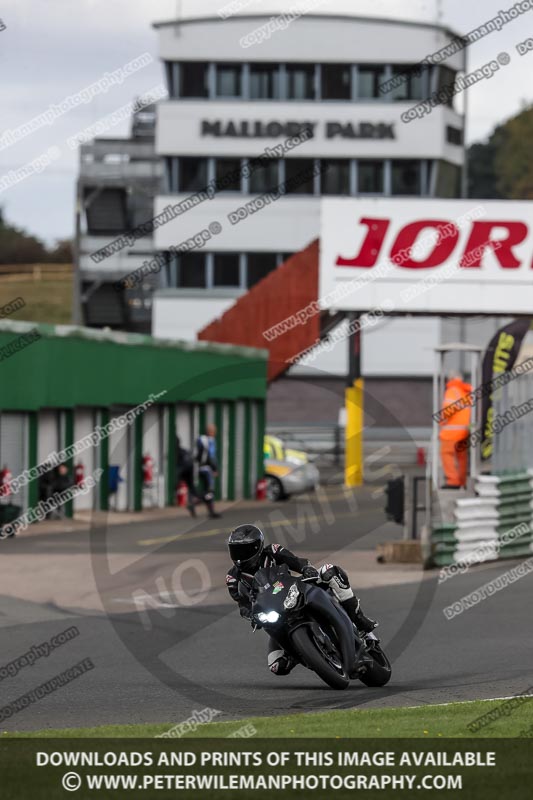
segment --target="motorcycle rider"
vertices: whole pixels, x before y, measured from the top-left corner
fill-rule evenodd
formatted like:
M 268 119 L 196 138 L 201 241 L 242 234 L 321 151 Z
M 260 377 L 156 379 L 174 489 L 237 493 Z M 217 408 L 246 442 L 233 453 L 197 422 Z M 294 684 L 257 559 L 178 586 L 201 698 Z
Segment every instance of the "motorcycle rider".
M 235 528 L 231 533 L 227 543 L 229 554 L 233 564 L 226 577 L 226 584 L 231 597 L 238 603 L 241 616 L 251 620 L 251 604 L 249 595 L 255 573 L 264 566 L 285 564 L 294 572 L 300 573 L 303 578 L 317 578 L 317 584 L 331 589 L 350 619 L 361 632 L 370 633 L 379 624 L 364 615 L 361 609 L 359 599 L 354 595 L 347 574 L 340 566 L 325 564 L 317 570 L 307 559 L 298 557 L 286 548 L 278 544 L 266 545 L 264 534 L 256 525 L 244 524 Z M 274 638 L 270 636 L 268 651 L 268 667 L 275 675 L 287 675 L 296 665 L 294 659 L 281 648 Z

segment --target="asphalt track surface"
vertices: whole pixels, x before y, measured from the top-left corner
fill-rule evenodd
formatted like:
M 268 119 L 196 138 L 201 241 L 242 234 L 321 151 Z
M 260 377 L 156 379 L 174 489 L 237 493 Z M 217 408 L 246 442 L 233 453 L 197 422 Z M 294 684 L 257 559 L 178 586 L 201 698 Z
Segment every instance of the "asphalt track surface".
M 517 564 L 513 561 L 481 565 L 438 586 L 437 573 L 423 574 L 416 566 L 378 566 L 374 553 L 376 544 L 400 534 L 399 528 L 384 522 L 382 497 L 368 490 L 347 494 L 337 485 L 315 497 L 255 508 L 235 506 L 219 521 L 173 519 L 108 527 L 98 518 L 91 532 L 41 534 L 0 541 L 0 709 L 85 658 L 91 658 L 95 668 L 0 723 L 0 730 L 25 730 L 147 722 L 179 723 L 187 719 L 194 710 L 217 709 L 219 719 L 335 709 L 405 706 L 507 696 L 527 690 L 532 683 L 533 646 L 531 604 L 533 580 L 530 574 L 448 622 L 442 609 Z M 318 564 L 330 560 L 347 566 L 366 612 L 380 620 L 379 636 L 393 663 L 393 679 L 384 689 L 370 689 L 355 681 L 342 693 L 327 688 L 315 675 L 299 666 L 285 679 L 271 675 L 266 667 L 266 638 L 263 632 L 253 634 L 228 597 L 224 584 L 227 562 L 223 541 L 229 528 L 241 521 L 261 521 L 271 541 L 280 541 Z M 74 625 L 80 635 L 12 676 L 2 677 L 2 666 Z

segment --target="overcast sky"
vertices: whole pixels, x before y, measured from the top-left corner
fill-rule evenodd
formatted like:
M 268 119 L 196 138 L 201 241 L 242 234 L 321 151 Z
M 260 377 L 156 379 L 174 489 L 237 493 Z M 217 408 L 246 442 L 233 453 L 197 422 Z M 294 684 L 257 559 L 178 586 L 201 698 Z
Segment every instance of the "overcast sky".
M 163 83 L 162 69 L 157 59 L 157 40 L 151 22 L 174 18 L 180 5 L 179 0 L 51 0 L 3 0 L 0 17 L 7 29 L 0 31 L 0 54 L 3 82 L 2 133 L 26 122 L 49 107 L 145 52 L 153 55 L 153 62 L 104 94 L 62 116 L 51 125 L 0 151 L 0 177 L 38 157 L 52 146 L 60 147 L 61 154 L 46 169 L 1 192 L 0 201 L 8 220 L 49 241 L 72 235 L 74 218 L 74 190 L 77 167 L 77 151 L 68 150 L 66 139 L 145 92 Z M 489 81 L 483 81 L 469 90 L 468 142 L 485 139 L 496 124 L 515 114 L 524 106 L 532 102 L 533 88 L 528 80 L 533 64 L 533 53 L 520 58 L 514 46 L 532 32 L 533 10 L 469 48 L 469 70 L 482 65 L 503 51 L 511 54 L 511 64 Z M 486 0 L 482 3 L 469 3 L 463 0 L 370 0 L 326 0 L 320 11 L 325 12 L 435 21 L 440 10 L 440 21 L 461 33 L 466 33 L 512 5 L 512 0 Z M 183 17 L 215 14 L 228 0 L 181 0 Z M 298 5 L 298 0 L 252 0 L 245 13 L 276 13 Z M 129 124 L 122 123 L 109 132 L 110 136 L 128 134 Z M 376 50 L 377 58 L 386 60 L 386 55 Z

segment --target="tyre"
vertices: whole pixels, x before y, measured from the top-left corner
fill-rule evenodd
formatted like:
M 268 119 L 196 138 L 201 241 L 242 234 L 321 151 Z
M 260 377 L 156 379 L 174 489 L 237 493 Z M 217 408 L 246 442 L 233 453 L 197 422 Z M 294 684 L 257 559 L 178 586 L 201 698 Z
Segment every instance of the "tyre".
M 287 498 L 282 485 L 278 478 L 267 474 L 266 479 L 267 483 L 267 487 L 266 491 L 268 500 L 275 502 L 280 501 Z
M 373 660 L 373 664 L 367 667 L 365 672 L 358 677 L 367 687 L 380 687 L 386 685 L 389 681 L 391 677 L 392 671 L 390 663 L 387 657 L 381 648 L 379 644 L 375 643 L 372 647 L 367 647 L 367 651 Z
M 292 642 L 303 663 L 311 669 L 329 686 L 334 689 L 341 690 L 346 689 L 349 684 L 349 679 L 339 658 L 335 659 L 325 649 L 323 645 L 315 636 L 312 630 L 307 626 L 302 626 L 294 631 L 292 635 Z

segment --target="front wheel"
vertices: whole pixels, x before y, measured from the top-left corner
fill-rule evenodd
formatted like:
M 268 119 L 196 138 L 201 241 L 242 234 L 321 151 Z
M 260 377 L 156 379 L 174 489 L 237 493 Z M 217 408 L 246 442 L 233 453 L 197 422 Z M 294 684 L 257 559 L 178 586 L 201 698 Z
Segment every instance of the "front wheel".
M 315 634 L 312 629 L 307 626 L 302 626 L 294 631 L 292 635 L 292 643 L 303 663 L 311 669 L 331 688 L 340 690 L 348 688 L 349 679 L 344 669 L 340 656 L 326 649 L 324 645 Z
M 390 662 L 377 641 L 371 646 L 367 646 L 368 655 L 372 657 L 373 663 L 367 666 L 365 672 L 359 676 L 360 680 L 368 687 L 380 687 L 386 685 L 390 680 L 392 671 Z

